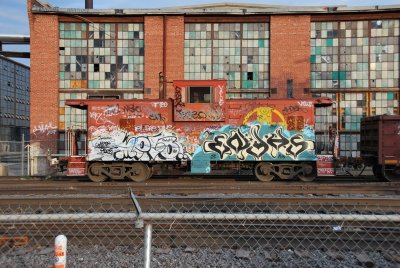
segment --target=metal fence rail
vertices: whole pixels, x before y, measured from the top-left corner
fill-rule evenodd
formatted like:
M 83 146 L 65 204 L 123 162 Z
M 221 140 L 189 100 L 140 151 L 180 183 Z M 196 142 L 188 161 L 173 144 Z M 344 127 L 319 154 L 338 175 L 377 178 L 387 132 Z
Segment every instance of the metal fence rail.
M 207 249 L 211 252 L 215 250 L 243 250 L 251 252 L 267 251 L 272 252 L 288 251 L 325 252 L 336 252 L 341 255 L 350 252 L 366 252 L 372 254 L 379 252 L 388 252 L 390 256 L 398 256 L 400 252 L 400 215 L 396 208 L 384 207 L 377 207 L 354 210 L 352 206 L 340 207 L 340 212 L 327 210 L 330 206 L 315 207 L 301 204 L 285 205 L 281 207 L 277 204 L 259 204 L 237 205 L 229 203 L 196 202 L 192 204 L 187 201 L 183 203 L 170 204 L 141 212 L 140 207 L 124 210 L 117 204 L 94 204 L 83 209 L 76 207 L 67 209 L 58 205 L 32 205 L 32 207 L 0 206 L 0 251 L 10 258 L 15 257 L 15 252 L 52 245 L 55 236 L 61 233 L 68 237 L 70 248 L 85 248 L 87 245 L 112 249 L 118 247 L 134 248 L 135 253 L 140 252 L 141 264 L 148 265 L 151 259 L 160 258 L 160 249 L 178 250 L 187 249 L 194 251 Z M 309 258 L 299 255 L 300 259 Z M 299 213 L 299 208 L 305 209 Z

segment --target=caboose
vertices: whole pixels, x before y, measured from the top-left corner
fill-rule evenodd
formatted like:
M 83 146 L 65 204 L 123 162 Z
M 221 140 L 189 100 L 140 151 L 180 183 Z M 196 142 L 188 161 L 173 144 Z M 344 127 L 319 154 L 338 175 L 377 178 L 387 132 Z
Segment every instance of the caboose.
M 184 167 L 194 174 L 209 174 L 214 166 L 230 168 L 235 163 L 246 169 L 252 169 L 256 178 L 262 181 L 269 181 L 273 179 L 298 179 L 311 182 L 317 175 L 316 167 L 317 157 L 315 150 L 314 110 L 316 106 L 331 105 L 331 101 L 325 98 L 313 99 L 226 99 L 226 82 L 222 80 L 207 80 L 205 81 L 173 81 L 174 93 L 173 98 L 154 100 L 96 100 L 90 99 L 65 101 L 67 105 L 81 109 L 87 109 L 87 156 L 70 156 L 68 167 L 70 174 L 88 175 L 92 181 L 99 182 L 109 179 L 115 180 L 127 178 L 137 182 L 144 181 L 152 175 L 152 168 L 160 164 L 170 164 L 177 168 Z

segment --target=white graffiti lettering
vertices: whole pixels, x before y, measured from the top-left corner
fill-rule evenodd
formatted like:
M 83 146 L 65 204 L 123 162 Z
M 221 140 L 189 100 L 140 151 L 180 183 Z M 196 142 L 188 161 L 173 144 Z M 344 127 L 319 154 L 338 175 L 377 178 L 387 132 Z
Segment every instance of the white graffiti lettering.
M 311 107 L 313 106 L 313 102 L 309 101 L 298 101 L 298 104 L 303 107 Z
M 174 133 L 162 132 L 156 135 L 133 135 L 120 131 L 116 131 L 109 135 L 103 135 L 90 141 L 89 144 L 90 151 L 89 160 L 102 160 L 125 161 L 163 161 L 161 160 L 174 161 L 189 160 L 190 156 L 182 145 Z
M 159 108 L 164 108 L 168 107 L 168 103 L 166 102 L 152 102 L 151 104 L 154 108 L 161 107 Z
M 222 160 L 230 156 L 235 156 L 240 160 L 245 160 L 248 156 L 252 156 L 257 160 L 261 160 L 263 155 L 267 154 L 276 159 L 279 156 L 288 157 L 292 159 L 296 159 L 303 152 L 307 150 L 314 150 L 314 141 L 310 140 L 305 140 L 301 134 L 296 134 L 289 137 L 283 136 L 283 128 L 278 128 L 273 132 L 261 137 L 259 135 L 260 125 L 253 125 L 247 133 L 245 133 L 239 128 L 230 131 L 230 134 L 222 133 L 216 136 L 210 141 L 208 140 L 203 143 L 203 150 L 206 152 L 217 152 Z
M 41 123 L 33 128 L 33 132 L 32 132 L 35 136 L 40 135 L 55 135 L 57 131 L 57 127 L 51 122 L 47 123 Z

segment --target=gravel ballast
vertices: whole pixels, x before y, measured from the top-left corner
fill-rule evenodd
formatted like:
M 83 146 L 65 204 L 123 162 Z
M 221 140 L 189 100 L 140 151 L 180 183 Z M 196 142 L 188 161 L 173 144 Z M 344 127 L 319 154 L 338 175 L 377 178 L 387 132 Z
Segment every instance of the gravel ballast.
M 370 266 L 391 268 L 400 267 L 400 263 L 396 259 L 396 253 L 387 252 L 383 253 L 379 252 L 340 252 L 308 251 L 286 250 L 274 251 L 262 249 L 249 250 L 243 249 L 236 250 L 230 249 L 188 248 L 152 248 L 152 254 L 151 267 L 168 267 L 175 268 L 180 267 L 184 268 L 189 267 L 209 268 L 214 267 L 328 267 L 366 267 Z M 94 267 L 98 268 L 121 267 L 143 267 L 143 248 L 137 248 L 129 246 L 123 247 L 116 247 L 111 249 L 103 247 L 95 246 L 85 248 L 69 246 L 67 256 L 67 267 Z M 34 248 L 28 247 L 3 248 L 0 257 L 1 267 L 19 268 L 22 267 L 51 267 L 54 262 L 54 252 L 52 248 Z M 362 254 L 369 258 L 370 264 L 363 263 L 356 257 Z

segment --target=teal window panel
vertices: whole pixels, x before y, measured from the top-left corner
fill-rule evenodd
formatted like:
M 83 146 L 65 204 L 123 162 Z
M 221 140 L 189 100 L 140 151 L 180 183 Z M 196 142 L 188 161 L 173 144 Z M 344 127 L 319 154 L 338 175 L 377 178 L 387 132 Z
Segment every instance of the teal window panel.
M 312 64 L 316 63 L 316 55 L 311 55 L 310 57 L 310 61 Z
M 395 96 L 394 92 L 388 92 L 387 95 L 387 99 L 390 100 L 394 100 L 394 96 Z
M 260 48 L 264 48 L 265 46 L 264 40 L 258 40 L 258 45 Z
M 346 79 L 346 71 L 341 71 L 339 73 L 340 77 L 340 81 L 341 79 L 342 81 Z
M 321 47 L 316 47 L 315 51 L 316 49 L 316 55 L 321 55 Z
M 332 80 L 338 80 L 339 78 L 339 72 L 337 71 L 333 71 L 332 74 Z
M 328 47 L 332 47 L 333 45 L 333 40 L 334 39 L 330 38 L 326 40 L 326 44 Z

